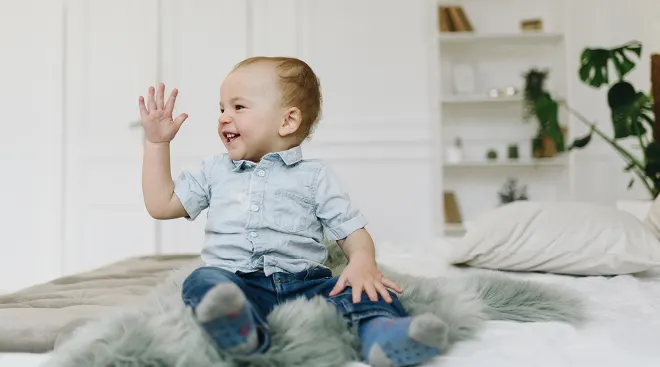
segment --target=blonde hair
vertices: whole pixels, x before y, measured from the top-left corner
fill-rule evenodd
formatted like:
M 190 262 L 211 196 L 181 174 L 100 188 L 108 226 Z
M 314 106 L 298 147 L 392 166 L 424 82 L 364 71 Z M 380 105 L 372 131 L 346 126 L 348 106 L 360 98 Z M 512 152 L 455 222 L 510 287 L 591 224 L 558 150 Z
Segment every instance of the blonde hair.
M 281 102 L 284 107 L 296 107 L 300 109 L 302 118 L 298 131 L 295 133 L 303 140 L 310 136 L 314 128 L 320 119 L 321 115 L 322 96 L 321 93 L 320 82 L 316 75 L 309 65 L 300 59 L 289 57 L 273 57 L 259 56 L 246 59 L 237 64 L 234 69 L 260 62 L 270 62 L 275 64 L 276 69 L 279 79 L 278 83 L 281 93 Z

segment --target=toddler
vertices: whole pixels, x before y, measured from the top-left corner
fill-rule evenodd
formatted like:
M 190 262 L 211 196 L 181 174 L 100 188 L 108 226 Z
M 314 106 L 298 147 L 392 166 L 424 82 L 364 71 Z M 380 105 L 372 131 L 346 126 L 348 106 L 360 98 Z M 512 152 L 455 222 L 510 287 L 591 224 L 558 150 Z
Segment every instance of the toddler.
M 220 88 L 220 113 L 217 132 L 228 153 L 205 158 L 199 170 L 185 171 L 173 180 L 170 171 L 170 144 L 188 115 L 172 116 L 178 91 L 173 89 L 166 103 L 164 99 L 165 86 L 149 87 L 147 102 L 142 95 L 138 101 L 146 137 L 143 166 L 143 191 L 146 208 L 152 217 L 159 219 L 186 218 L 193 221 L 204 209 L 208 209 L 205 242 L 200 255 L 205 265 L 192 272 L 183 284 L 182 295 L 184 303 L 193 309 L 197 321 L 221 349 L 230 353 L 247 354 L 264 352 L 270 344 L 266 317 L 278 304 L 299 297 L 323 296 L 334 305 L 349 324 L 358 326 L 364 360 L 374 366 L 405 366 L 419 364 L 439 354 L 446 335 L 446 324 L 431 314 L 408 316 L 394 292 L 403 292 L 396 284 L 382 275 L 376 264 L 374 245 L 365 227 L 365 218 L 354 205 L 330 168 L 318 160 L 303 159 L 300 145 L 307 138 L 320 117 L 322 100 L 318 78 L 306 63 L 295 58 L 257 57 L 240 62 L 225 79 Z M 332 277 L 331 271 L 323 265 L 327 255 L 323 237 L 337 241 L 349 262 L 339 277 Z

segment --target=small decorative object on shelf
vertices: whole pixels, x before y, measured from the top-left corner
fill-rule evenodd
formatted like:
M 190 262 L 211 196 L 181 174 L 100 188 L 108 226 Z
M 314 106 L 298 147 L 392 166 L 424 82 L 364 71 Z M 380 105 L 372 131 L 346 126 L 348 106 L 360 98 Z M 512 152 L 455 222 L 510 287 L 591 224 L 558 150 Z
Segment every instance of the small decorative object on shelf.
M 518 145 L 516 144 L 512 144 L 510 145 L 509 145 L 507 150 L 508 154 L 508 159 L 515 160 L 517 160 L 519 157 L 519 152 Z
M 444 215 L 445 223 L 452 224 L 462 224 L 462 217 L 460 209 L 458 205 L 455 193 L 451 191 L 444 191 Z
M 520 22 L 520 26 L 522 31 L 538 31 L 543 30 L 543 23 L 542 19 L 538 18 L 535 18 L 531 19 L 524 19 Z
M 464 10 L 461 6 L 440 6 L 438 9 L 439 31 L 444 33 L 451 32 L 472 32 L 473 28 L 471 23 L 467 17 Z
M 454 164 L 460 163 L 463 159 L 462 142 L 460 137 L 456 137 L 453 145 L 447 147 L 446 152 L 446 159 L 447 163 Z
M 496 88 L 491 88 L 490 90 L 489 88 L 488 95 L 492 98 L 498 98 L 500 95 L 500 90 Z
M 468 64 L 458 64 L 453 66 L 453 81 L 455 93 L 460 94 L 466 95 L 470 95 L 475 93 L 476 83 L 476 79 L 474 67 Z
M 528 200 L 527 192 L 527 188 L 525 185 L 518 189 L 518 183 L 516 179 L 509 177 L 499 192 L 500 204 L 503 205 L 516 201 L 523 201 Z
M 513 86 L 506 86 L 508 87 L 504 88 L 504 95 L 506 95 L 508 97 L 512 97 L 518 95 L 519 92 L 517 88 Z
M 489 149 L 486 154 L 486 159 L 489 161 L 493 161 L 497 160 L 498 156 L 498 155 L 497 151 L 493 149 Z

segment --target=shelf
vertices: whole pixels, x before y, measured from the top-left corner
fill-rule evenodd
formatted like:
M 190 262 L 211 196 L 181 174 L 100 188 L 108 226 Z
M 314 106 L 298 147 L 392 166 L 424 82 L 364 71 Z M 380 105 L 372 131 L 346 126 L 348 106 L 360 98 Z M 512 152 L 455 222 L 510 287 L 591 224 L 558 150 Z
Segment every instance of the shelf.
M 565 166 L 567 163 L 566 159 L 561 158 L 547 158 L 531 159 L 509 160 L 483 161 L 469 161 L 458 163 L 444 163 L 444 167 L 449 168 L 470 168 L 509 167 L 534 167 L 543 166 L 556 167 Z
M 485 94 L 476 94 L 474 95 L 457 95 L 447 96 L 442 98 L 441 102 L 447 104 L 454 104 L 477 103 L 499 103 L 514 102 L 521 103 L 523 99 L 522 95 L 509 96 L 499 97 L 491 97 Z
M 523 98 L 522 94 L 511 96 L 491 97 L 486 94 L 475 94 L 473 95 L 449 95 L 441 98 L 441 103 L 446 104 L 471 104 L 494 103 L 523 103 Z M 559 102 L 565 101 L 562 97 L 558 97 L 554 96 L 555 100 Z
M 556 43 L 563 40 L 563 35 L 560 33 L 552 33 L 540 31 L 539 32 L 529 31 L 522 33 L 510 33 L 490 34 L 468 33 L 470 32 L 442 33 L 439 36 L 439 40 L 443 43 L 460 43 L 483 42 L 530 42 Z

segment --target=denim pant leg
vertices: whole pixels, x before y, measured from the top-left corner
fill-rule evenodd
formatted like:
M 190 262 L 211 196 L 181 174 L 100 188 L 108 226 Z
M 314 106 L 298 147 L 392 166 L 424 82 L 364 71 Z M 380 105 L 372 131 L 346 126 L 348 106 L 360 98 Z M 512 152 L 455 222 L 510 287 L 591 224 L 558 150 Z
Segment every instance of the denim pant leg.
M 389 291 L 393 302 L 388 304 L 379 294 L 379 299 L 375 302 L 370 300 L 367 294 L 363 292 L 359 303 L 353 303 L 352 298 L 352 287 L 347 287 L 338 295 L 331 297 L 329 295 L 339 278 L 333 277 L 330 269 L 320 268 L 306 270 L 303 272 L 287 276 L 288 282 L 282 282 L 283 289 L 289 298 L 299 295 L 303 295 L 308 299 L 318 295 L 325 297 L 331 303 L 335 305 L 340 313 L 351 326 L 359 326 L 361 322 L 374 317 L 406 317 L 408 314 L 401 304 L 395 292 Z
M 241 275 L 216 267 L 206 266 L 194 270 L 185 280 L 182 286 L 182 297 L 185 305 L 191 307 L 194 312 L 201 301 L 208 291 L 218 284 L 230 282 L 235 284 L 242 290 L 246 297 L 250 309 L 256 324 L 259 337 L 259 347 L 255 353 L 264 352 L 270 345 L 270 338 L 268 334 L 268 326 L 266 320 L 267 315 L 274 306 L 275 302 L 274 292 L 268 292 L 267 287 L 259 286 L 250 278 L 245 279 Z

